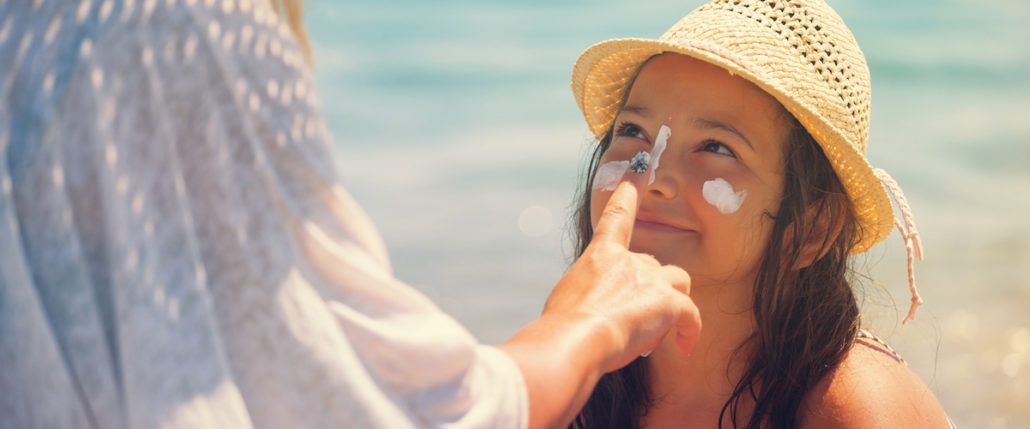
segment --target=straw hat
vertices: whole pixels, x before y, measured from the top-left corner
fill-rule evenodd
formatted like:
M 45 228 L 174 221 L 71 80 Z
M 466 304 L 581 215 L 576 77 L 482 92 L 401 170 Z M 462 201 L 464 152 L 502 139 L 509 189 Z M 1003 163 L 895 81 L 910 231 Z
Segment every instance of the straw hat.
M 870 105 L 870 73 L 863 54 L 853 36 L 839 16 L 821 0 L 713 0 L 685 16 L 657 40 L 632 38 L 609 40 L 590 47 L 580 56 L 573 69 L 572 88 L 577 102 L 595 136 L 600 139 L 608 132 L 622 104 L 626 92 L 642 63 L 652 56 L 667 52 L 683 54 L 721 67 L 753 83 L 778 100 L 804 126 L 820 145 L 839 176 L 855 209 L 864 235 L 852 253 L 861 253 L 886 238 L 895 224 L 891 201 L 881 180 L 886 174 L 872 168 L 866 158 Z

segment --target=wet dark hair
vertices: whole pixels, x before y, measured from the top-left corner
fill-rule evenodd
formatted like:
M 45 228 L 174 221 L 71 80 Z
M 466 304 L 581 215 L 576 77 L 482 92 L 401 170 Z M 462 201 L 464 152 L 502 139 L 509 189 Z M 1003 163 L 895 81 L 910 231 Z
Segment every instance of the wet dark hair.
M 807 392 L 841 362 L 853 343 L 859 328 L 859 310 L 849 282 L 848 257 L 861 236 L 861 230 L 844 188 L 817 142 L 790 114 L 783 111 L 791 127 L 784 149 L 783 195 L 776 213 L 766 213 L 774 224 L 753 289 L 753 311 L 756 329 L 737 349 L 732 358 L 747 360 L 743 374 L 720 412 L 720 427 L 727 423 L 734 427 L 759 428 L 795 428 L 799 422 L 799 410 Z M 637 359 L 624 368 L 604 375 L 570 428 L 637 428 L 652 402 L 647 381 L 647 359 Z M 585 186 L 579 190 L 573 222 L 578 257 L 592 238 L 590 204 L 592 181 L 602 155 L 611 143 L 612 133 L 610 129 L 596 147 L 589 161 Z M 814 238 L 825 237 L 820 248 L 826 252 L 805 268 L 797 269 L 804 243 Z M 837 235 L 826 232 L 833 225 L 841 225 Z

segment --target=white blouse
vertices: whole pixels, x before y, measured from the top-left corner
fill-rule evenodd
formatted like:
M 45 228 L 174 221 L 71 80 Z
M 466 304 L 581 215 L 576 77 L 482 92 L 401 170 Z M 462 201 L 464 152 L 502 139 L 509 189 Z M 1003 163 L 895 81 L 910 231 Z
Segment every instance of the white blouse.
M 481 344 L 419 292 L 393 278 L 380 236 L 338 180 L 330 154 L 331 147 L 308 66 L 291 32 L 264 0 L 9 0 L 0 2 L 0 428 L 312 427 L 399 428 L 428 427 L 525 427 L 528 416 L 525 384 L 516 364 L 502 352 Z

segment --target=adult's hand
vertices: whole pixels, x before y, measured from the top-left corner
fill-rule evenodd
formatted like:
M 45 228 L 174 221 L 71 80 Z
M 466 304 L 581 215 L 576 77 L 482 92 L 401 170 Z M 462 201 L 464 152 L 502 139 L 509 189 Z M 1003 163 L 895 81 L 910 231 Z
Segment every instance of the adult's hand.
M 698 338 L 701 326 L 698 311 L 689 297 L 690 278 L 683 269 L 670 265 L 661 265 L 653 256 L 629 251 L 628 249 L 639 203 L 637 178 L 647 176 L 628 173 L 632 178 L 621 183 L 610 198 L 599 220 L 591 243 L 553 290 L 545 306 L 544 315 L 557 314 L 579 314 L 596 317 L 607 324 L 614 341 L 613 352 L 603 369 L 607 372 L 623 367 L 643 352 L 651 350 L 658 344 L 674 323 L 677 329 L 677 343 L 682 353 L 689 354 Z
M 585 251 L 553 289 L 541 317 L 524 328 L 500 347 L 516 360 L 522 370 L 529 392 L 530 428 L 567 426 L 586 400 L 600 376 L 626 365 L 641 354 L 654 348 L 671 328 L 676 327 L 677 343 L 682 352 L 689 354 L 700 335 L 701 323 L 698 310 L 688 296 L 690 280 L 686 272 L 675 266 L 663 266 L 653 257 L 628 250 L 644 180 L 650 175 L 627 173 L 609 200 L 595 230 L 593 239 Z

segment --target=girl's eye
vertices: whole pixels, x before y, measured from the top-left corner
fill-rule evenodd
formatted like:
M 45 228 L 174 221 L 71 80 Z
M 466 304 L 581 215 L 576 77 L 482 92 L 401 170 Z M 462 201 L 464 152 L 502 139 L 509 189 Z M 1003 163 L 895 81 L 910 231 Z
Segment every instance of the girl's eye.
M 635 124 L 626 122 L 620 124 L 617 128 L 616 133 L 617 136 L 624 137 L 638 138 L 642 139 L 647 140 L 645 135 L 643 129 Z
M 715 153 L 726 156 L 735 157 L 734 152 L 726 145 L 720 142 L 712 140 L 708 140 L 710 141 L 705 142 L 702 148 L 702 150 Z

